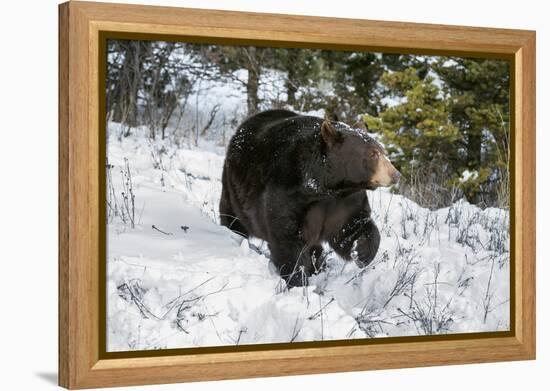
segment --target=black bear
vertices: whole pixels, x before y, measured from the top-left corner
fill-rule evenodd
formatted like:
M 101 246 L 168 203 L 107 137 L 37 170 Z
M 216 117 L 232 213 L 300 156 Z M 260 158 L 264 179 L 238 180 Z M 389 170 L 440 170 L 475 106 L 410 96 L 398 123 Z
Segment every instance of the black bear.
M 307 277 L 316 271 L 322 248 L 321 243 L 325 240 L 343 259 L 354 259 L 361 265 L 367 265 L 376 255 L 380 238 L 378 230 L 370 216 L 370 209 L 365 190 L 398 183 L 400 174 L 388 159 L 382 146 L 360 129 L 353 128 L 343 123 L 299 114 L 286 110 L 268 110 L 250 117 L 241 124 L 229 144 L 223 170 L 220 209 L 221 224 L 246 237 L 252 236 L 267 240 L 271 255 L 271 260 L 289 286 L 299 286 L 307 283 Z

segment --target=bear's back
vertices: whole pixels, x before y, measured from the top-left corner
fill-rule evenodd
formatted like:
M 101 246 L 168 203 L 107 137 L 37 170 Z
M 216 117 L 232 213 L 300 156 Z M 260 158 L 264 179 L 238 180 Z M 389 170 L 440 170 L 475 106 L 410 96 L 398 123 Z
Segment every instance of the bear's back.
M 268 181 L 279 183 L 284 182 L 289 185 L 301 180 L 297 169 L 301 151 L 305 148 L 311 148 L 311 140 L 320 128 L 321 118 L 300 115 L 288 110 L 268 110 L 250 117 L 240 125 L 230 142 L 226 157 L 226 167 L 231 173 L 231 177 L 243 184 L 248 182 L 255 188 L 263 188 Z
M 273 110 L 267 110 L 252 116 L 245 120 L 239 127 L 238 132 L 242 129 L 246 132 L 247 131 L 259 131 L 263 129 L 268 128 L 280 121 L 288 118 L 293 117 L 299 116 L 299 114 L 288 110 L 282 109 L 275 109 Z

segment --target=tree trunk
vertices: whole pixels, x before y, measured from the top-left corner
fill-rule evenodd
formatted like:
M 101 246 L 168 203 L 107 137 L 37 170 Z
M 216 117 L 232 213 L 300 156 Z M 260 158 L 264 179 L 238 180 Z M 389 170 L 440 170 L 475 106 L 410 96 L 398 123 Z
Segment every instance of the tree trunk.
M 248 59 L 247 69 L 248 73 L 247 86 L 247 100 L 248 116 L 255 114 L 258 110 L 259 106 L 259 102 L 258 91 L 260 76 L 260 62 L 258 56 L 258 51 L 260 50 L 255 47 L 250 47 L 245 49 L 247 53 Z
M 480 168 L 481 164 L 481 146 L 482 142 L 481 135 L 481 130 L 471 128 L 466 131 L 467 135 L 468 144 L 467 145 L 467 167 L 476 170 Z
M 295 106 L 296 102 L 297 83 L 296 82 L 296 64 L 298 60 L 298 54 L 297 50 L 289 50 L 289 57 L 287 63 L 287 77 L 286 81 L 287 99 L 287 103 L 293 107 Z
M 481 143 L 482 145 L 481 130 L 474 128 L 470 128 L 466 130 L 467 134 L 467 138 L 468 142 L 467 147 L 467 162 L 466 166 L 473 171 L 478 171 L 481 167 Z M 480 189 L 477 187 L 471 187 L 465 194 L 466 199 L 473 204 L 477 204 L 482 201 L 480 193 Z
M 137 96 L 140 83 L 142 66 L 141 61 L 141 49 L 139 41 L 135 42 L 130 41 L 124 43 L 122 47 L 124 54 L 124 59 L 120 78 L 115 85 L 116 90 L 113 94 L 113 108 L 112 121 L 123 123 L 129 127 L 133 127 L 137 125 L 138 108 L 137 105 Z

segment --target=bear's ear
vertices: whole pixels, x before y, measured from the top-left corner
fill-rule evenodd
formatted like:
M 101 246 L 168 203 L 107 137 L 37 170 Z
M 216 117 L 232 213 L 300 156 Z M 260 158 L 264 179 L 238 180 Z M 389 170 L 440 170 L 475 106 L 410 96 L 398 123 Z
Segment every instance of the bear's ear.
M 325 119 L 322 124 L 321 127 L 321 135 L 325 143 L 329 146 L 333 146 L 338 140 L 340 135 L 330 122 L 329 120 Z
M 367 124 L 361 119 L 357 121 L 353 127 L 353 128 L 358 129 L 365 133 L 367 133 L 369 130 Z

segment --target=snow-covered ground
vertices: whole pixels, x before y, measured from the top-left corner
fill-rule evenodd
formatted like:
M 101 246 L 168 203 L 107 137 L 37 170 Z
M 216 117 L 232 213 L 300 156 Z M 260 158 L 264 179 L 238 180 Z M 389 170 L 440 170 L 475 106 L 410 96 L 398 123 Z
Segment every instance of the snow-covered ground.
M 224 149 L 204 140 L 199 147 L 177 147 L 167 142 L 147 140 L 147 129 L 135 129 L 129 138 L 108 137 L 110 206 L 107 247 L 107 351 L 117 351 L 307 341 L 507 330 L 509 326 L 509 211 L 492 208 L 482 210 L 463 201 L 439 210 L 431 211 L 385 189 L 367 193 L 382 237 L 380 249 L 373 263 L 363 270 L 329 252 L 327 270 L 311 278 L 308 288 L 287 288 L 269 262 L 265 244 L 256 239 L 251 243 L 217 223 Z M 108 134 L 119 135 L 118 124 L 108 125 Z M 132 216 L 132 193 L 135 211 Z

